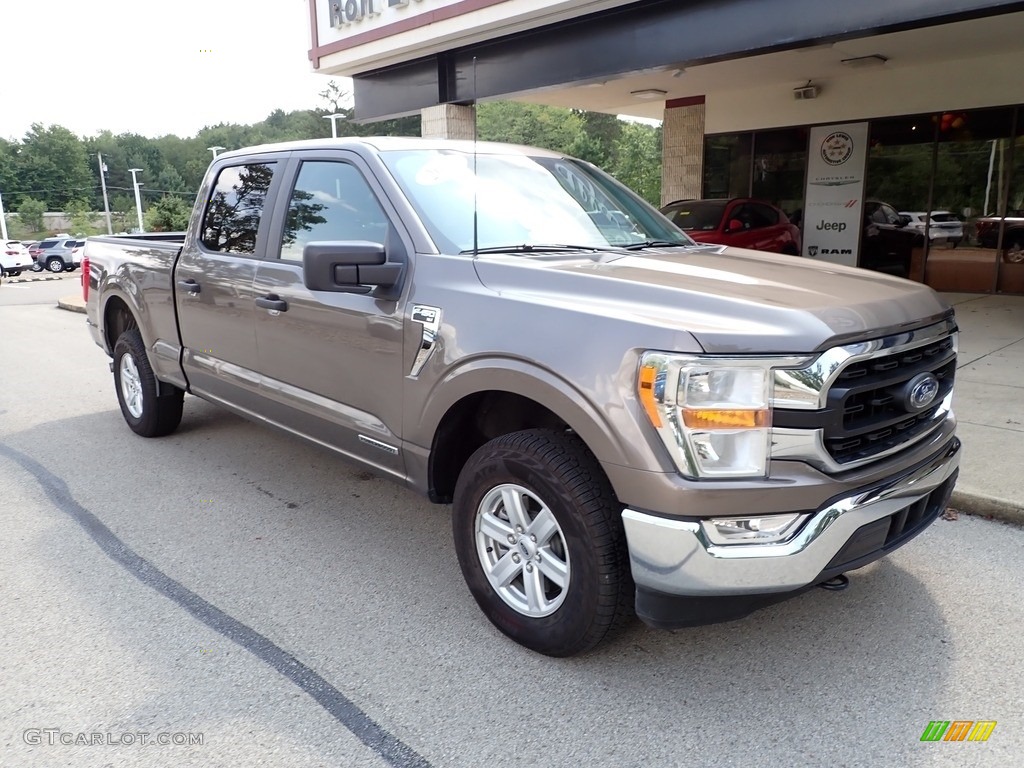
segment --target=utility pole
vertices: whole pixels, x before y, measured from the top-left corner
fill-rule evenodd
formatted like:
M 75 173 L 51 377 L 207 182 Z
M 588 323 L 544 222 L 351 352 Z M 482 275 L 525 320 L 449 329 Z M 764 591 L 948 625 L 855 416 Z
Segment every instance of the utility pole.
M 137 212 L 139 233 L 143 233 L 144 231 L 142 208 L 139 188 L 140 184 L 137 180 L 136 173 L 144 170 L 140 168 L 133 168 L 128 170 L 132 175 L 134 192 Z
M 6 215 L 4 211 L 2 197 L 2 193 L 0 193 L 0 235 L 5 242 L 8 238 L 8 232 L 6 224 Z
M 112 235 L 112 223 L 105 180 L 105 175 L 107 171 L 107 166 L 103 163 L 101 153 L 97 152 L 100 176 L 106 223 L 108 231 L 108 235 Z

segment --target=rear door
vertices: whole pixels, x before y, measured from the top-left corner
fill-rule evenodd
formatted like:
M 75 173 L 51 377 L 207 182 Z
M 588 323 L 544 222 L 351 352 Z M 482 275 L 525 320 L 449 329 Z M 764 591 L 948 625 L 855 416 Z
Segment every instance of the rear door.
M 404 460 L 400 447 L 402 400 L 403 300 L 366 294 L 311 290 L 304 285 L 302 258 L 304 244 L 321 241 L 364 241 L 389 244 L 390 260 L 397 251 L 410 255 L 412 247 L 396 213 L 364 162 L 356 154 L 338 149 L 294 154 L 274 215 L 275 229 L 266 259 L 258 267 L 253 296 L 280 304 L 256 309 L 256 339 L 265 398 L 264 413 L 284 427 L 399 477 L 404 476 Z
M 233 164 L 229 161 L 221 167 L 206 194 L 206 205 L 198 229 L 191 232 L 174 272 L 174 293 L 183 350 L 182 366 L 192 390 L 209 398 L 248 411 L 257 411 L 259 396 L 259 377 L 255 335 L 253 282 L 257 267 L 266 254 L 271 208 L 280 170 L 288 156 L 283 154 L 248 157 Z

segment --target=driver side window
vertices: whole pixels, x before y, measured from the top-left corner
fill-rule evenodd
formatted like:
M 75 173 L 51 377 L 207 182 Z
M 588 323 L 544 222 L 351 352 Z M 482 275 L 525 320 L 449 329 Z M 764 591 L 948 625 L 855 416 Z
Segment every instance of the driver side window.
M 388 219 L 360 171 L 349 163 L 329 161 L 304 161 L 301 166 L 290 200 L 282 242 L 280 259 L 300 262 L 305 244 L 320 241 L 366 241 L 383 243 L 387 233 Z

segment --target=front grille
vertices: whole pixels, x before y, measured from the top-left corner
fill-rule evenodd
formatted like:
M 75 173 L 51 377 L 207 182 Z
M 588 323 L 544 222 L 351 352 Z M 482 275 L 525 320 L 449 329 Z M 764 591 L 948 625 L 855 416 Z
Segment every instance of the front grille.
M 942 401 L 953 389 L 956 364 L 953 338 L 947 337 L 923 346 L 853 363 L 843 369 L 829 390 L 824 418 L 824 443 L 829 455 L 839 464 L 859 461 L 891 450 L 928 432 L 942 415 Z M 908 384 L 922 373 L 932 373 L 938 381 L 938 392 L 930 407 L 918 413 L 909 410 L 906 403 Z

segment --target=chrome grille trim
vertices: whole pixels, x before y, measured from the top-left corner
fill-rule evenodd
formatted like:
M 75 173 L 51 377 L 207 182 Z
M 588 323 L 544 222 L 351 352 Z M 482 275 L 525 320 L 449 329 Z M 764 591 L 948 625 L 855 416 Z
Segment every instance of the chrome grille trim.
M 957 330 L 954 319 L 948 318 L 929 326 L 869 341 L 835 347 L 825 351 L 809 365 L 796 369 L 775 369 L 774 374 L 774 385 L 771 403 L 773 408 L 796 410 L 820 410 L 825 408 L 829 390 L 847 366 L 873 358 L 897 354 L 929 344 L 955 334 Z

